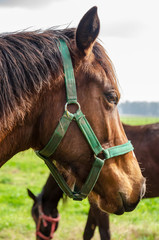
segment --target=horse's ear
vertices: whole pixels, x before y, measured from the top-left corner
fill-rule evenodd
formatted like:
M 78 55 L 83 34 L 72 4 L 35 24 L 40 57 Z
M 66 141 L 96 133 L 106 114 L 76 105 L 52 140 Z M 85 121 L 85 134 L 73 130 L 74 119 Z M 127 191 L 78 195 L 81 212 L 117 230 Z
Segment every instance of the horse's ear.
M 34 200 L 35 203 L 37 201 L 37 197 L 30 191 L 32 190 L 27 189 L 28 195 L 28 196 Z
M 87 55 L 92 48 L 93 44 L 97 37 L 99 33 L 100 27 L 100 23 L 97 12 L 97 7 L 93 7 L 84 15 L 79 24 L 77 28 L 76 35 L 76 44 L 79 50 L 85 55 Z

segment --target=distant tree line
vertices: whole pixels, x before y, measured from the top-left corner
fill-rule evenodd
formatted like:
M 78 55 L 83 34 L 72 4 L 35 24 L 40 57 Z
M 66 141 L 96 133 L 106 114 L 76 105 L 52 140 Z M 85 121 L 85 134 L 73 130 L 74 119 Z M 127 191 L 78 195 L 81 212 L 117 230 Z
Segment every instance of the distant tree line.
M 118 107 L 120 114 L 133 115 L 140 115 L 147 116 L 145 115 L 152 116 L 159 116 L 159 102 L 148 102 L 144 101 L 142 102 L 136 101 L 132 102 L 126 101 L 127 102 L 120 103 Z

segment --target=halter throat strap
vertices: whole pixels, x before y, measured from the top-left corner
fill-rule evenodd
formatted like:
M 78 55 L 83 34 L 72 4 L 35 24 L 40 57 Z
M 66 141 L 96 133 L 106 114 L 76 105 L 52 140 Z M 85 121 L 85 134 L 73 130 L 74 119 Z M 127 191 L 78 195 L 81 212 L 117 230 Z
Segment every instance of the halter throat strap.
M 37 155 L 44 160 L 49 169 L 50 169 L 51 173 L 60 187 L 63 191 L 65 193 L 71 198 L 75 200 L 82 200 L 87 197 L 93 188 L 98 179 L 101 170 L 104 164 L 105 160 L 114 157 L 125 154 L 133 150 L 133 147 L 130 141 L 124 144 L 112 147 L 105 149 L 103 149 L 94 132 L 82 111 L 81 110 L 80 105 L 77 100 L 76 85 L 75 81 L 73 68 L 71 59 L 69 51 L 65 41 L 60 40 L 59 48 L 61 53 L 63 64 L 64 69 L 66 90 L 67 100 L 64 113 L 59 122 L 52 136 L 46 146 L 41 150 L 36 152 Z M 71 124 L 72 120 L 76 121 L 78 126 L 82 132 L 94 153 L 95 159 L 89 174 L 84 184 L 80 190 L 77 190 L 76 185 L 73 190 L 70 189 L 63 177 L 59 172 L 55 165 L 50 159 L 50 158 L 56 150 L 68 129 L 69 125 Z M 68 112 L 68 105 L 75 104 L 79 107 L 75 114 Z M 105 158 L 101 159 L 97 156 L 102 152 Z

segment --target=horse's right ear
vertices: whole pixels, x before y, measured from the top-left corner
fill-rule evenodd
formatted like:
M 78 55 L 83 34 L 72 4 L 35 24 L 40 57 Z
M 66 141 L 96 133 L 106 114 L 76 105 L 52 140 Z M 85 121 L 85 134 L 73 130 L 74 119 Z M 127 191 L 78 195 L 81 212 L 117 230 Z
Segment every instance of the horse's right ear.
M 76 35 L 76 44 L 78 48 L 83 54 L 83 55 L 87 55 L 92 49 L 94 42 L 96 39 L 99 33 L 100 27 L 100 23 L 97 12 L 97 7 L 93 7 L 84 15 L 79 24 L 77 28 Z
M 28 195 L 30 198 L 34 200 L 35 203 L 37 201 L 37 197 L 30 191 L 32 190 L 27 189 Z

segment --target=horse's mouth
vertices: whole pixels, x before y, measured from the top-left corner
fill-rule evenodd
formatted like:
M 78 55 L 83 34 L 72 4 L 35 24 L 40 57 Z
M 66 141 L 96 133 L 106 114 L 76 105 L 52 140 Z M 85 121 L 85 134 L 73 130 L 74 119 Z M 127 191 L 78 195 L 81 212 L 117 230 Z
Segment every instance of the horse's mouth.
M 120 197 L 122 201 L 122 205 L 120 209 L 119 209 L 113 214 L 120 215 L 121 215 L 125 212 L 130 212 L 134 210 L 138 204 L 140 200 L 140 198 L 138 198 L 138 200 L 134 203 L 131 204 L 127 202 L 124 194 L 120 192 L 119 193 Z
M 121 215 L 125 212 L 129 212 L 134 210 L 139 202 L 140 200 L 140 198 L 134 203 L 131 204 L 126 201 L 126 198 L 124 194 L 119 192 L 118 199 L 118 206 L 114 203 L 115 204 L 110 204 L 106 203 L 105 199 L 104 198 L 100 198 L 99 203 L 99 207 L 104 211 L 108 213 L 112 213 L 117 215 Z

